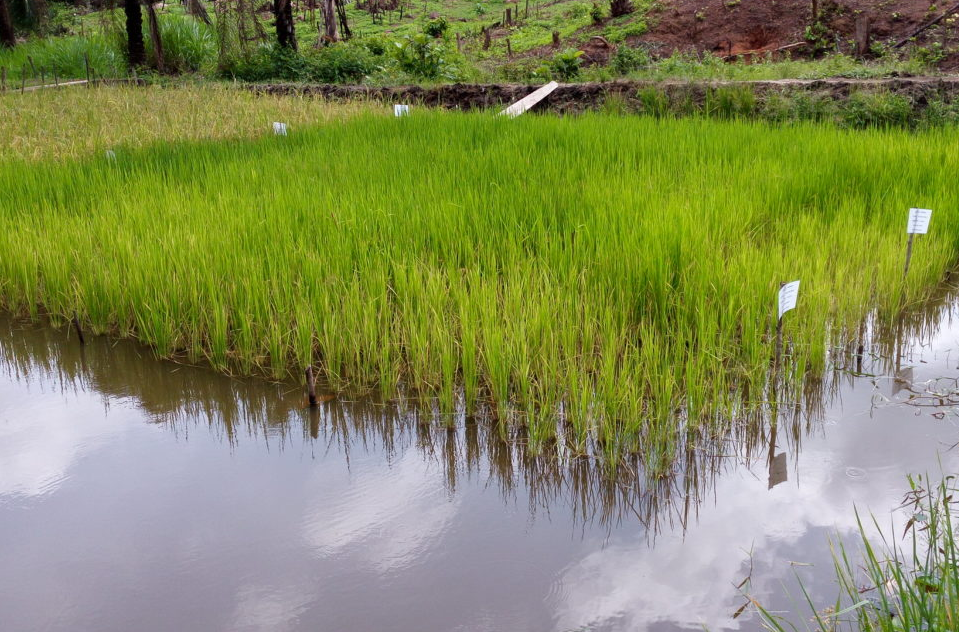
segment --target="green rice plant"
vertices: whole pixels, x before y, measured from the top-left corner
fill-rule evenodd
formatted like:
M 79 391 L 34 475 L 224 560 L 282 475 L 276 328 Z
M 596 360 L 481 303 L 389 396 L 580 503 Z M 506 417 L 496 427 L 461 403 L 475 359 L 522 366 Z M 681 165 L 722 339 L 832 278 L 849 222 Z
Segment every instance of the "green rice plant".
M 494 419 L 503 437 L 523 436 L 533 454 L 553 450 L 598 451 L 609 466 L 637 457 L 653 476 L 668 473 L 685 445 L 729 433 L 737 421 L 766 406 L 775 336 L 775 299 L 780 282 L 801 278 L 800 307 L 785 318 L 784 357 L 776 386 L 798 394 L 806 377 L 819 375 L 874 308 L 890 317 L 923 304 L 957 261 L 959 198 L 955 129 L 850 131 L 808 123 L 781 128 L 758 122 L 589 115 L 568 119 L 532 116 L 511 120 L 486 115 L 421 111 L 400 119 L 373 112 L 325 124 L 342 110 L 317 101 L 283 105 L 318 124 L 296 126 L 283 138 L 268 131 L 279 103 L 226 91 L 212 95 L 224 107 L 237 99 L 238 139 L 177 142 L 132 138 L 131 146 L 115 145 L 116 160 L 74 149 L 24 151 L 4 158 L 0 175 L 0 299 L 7 309 L 64 319 L 75 313 L 94 331 L 137 337 L 165 356 L 205 360 L 224 370 L 284 377 L 315 366 L 333 389 L 395 393 L 451 424 L 460 410 Z M 932 231 L 917 242 L 907 283 L 902 280 L 905 214 L 911 205 L 935 209 Z M 0 105 L 25 119 L 18 95 L 7 95 Z M 108 91 L 90 91 L 89 99 L 120 98 Z M 150 94 L 175 104 L 177 97 L 158 89 Z

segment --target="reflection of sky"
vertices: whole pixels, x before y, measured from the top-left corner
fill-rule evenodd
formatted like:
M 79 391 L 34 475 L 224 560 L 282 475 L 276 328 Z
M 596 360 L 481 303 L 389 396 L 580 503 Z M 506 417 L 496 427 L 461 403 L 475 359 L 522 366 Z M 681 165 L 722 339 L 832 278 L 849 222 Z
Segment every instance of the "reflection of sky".
M 440 537 L 457 512 L 458 498 L 448 499 L 440 471 L 433 472 L 418 454 L 409 451 L 389 467 L 362 471 L 351 476 L 319 471 L 315 476 L 318 490 L 304 521 L 304 541 L 318 558 L 351 557 L 354 563 L 366 565 L 380 573 L 403 569 L 415 564 L 428 548 L 440 543 Z
M 660 631 L 674 628 L 756 629 L 755 618 L 730 619 L 743 601 L 734 587 L 752 570 L 752 596 L 776 611 L 794 606 L 782 593 L 795 574 L 820 578 L 813 593 L 827 601 L 833 597 L 826 536 L 834 532 L 851 535 L 855 528 L 854 505 L 872 510 L 886 524 L 903 495 L 905 472 L 938 471 L 935 451 L 957 441 L 952 418 L 940 421 L 904 406 L 881 406 L 869 414 L 873 388 L 867 379 L 843 395 L 846 413 L 837 406 L 827 412 L 825 426 L 804 440 L 797 468 L 790 446 L 788 480 L 768 491 L 765 459 L 720 477 L 686 534 L 665 531 L 651 547 L 638 525 L 625 523 L 608 532 L 598 525 L 575 525 L 561 502 L 531 517 L 523 491 L 505 504 L 496 484 L 479 475 L 448 493 L 440 465 L 413 449 L 402 449 L 389 461 L 378 450 L 354 450 L 348 464 L 342 452 L 292 441 L 284 450 L 266 449 L 261 441 L 242 438 L 229 448 L 216 433 L 174 434 L 128 403 L 106 406 L 96 391 L 65 390 L 38 378 L 26 383 L 0 373 L 0 629 L 195 630 L 565 630 L 581 628 Z M 928 348 L 908 360 L 917 381 L 955 369 L 943 353 Z M 959 466 L 954 451 L 942 457 L 948 470 Z M 877 390 L 891 396 L 891 380 L 879 379 Z M 955 329 L 940 337 L 951 343 L 959 336 Z
M 103 407 L 97 400 L 90 398 L 71 403 L 69 414 L 63 415 L 63 399 L 50 393 L 34 392 L 32 397 L 23 398 L 21 389 L 14 384 L 0 379 L 0 502 L 16 496 L 37 496 L 53 492 L 68 475 L 74 461 L 82 455 L 94 450 L 101 444 L 111 439 L 116 429 L 103 415 Z

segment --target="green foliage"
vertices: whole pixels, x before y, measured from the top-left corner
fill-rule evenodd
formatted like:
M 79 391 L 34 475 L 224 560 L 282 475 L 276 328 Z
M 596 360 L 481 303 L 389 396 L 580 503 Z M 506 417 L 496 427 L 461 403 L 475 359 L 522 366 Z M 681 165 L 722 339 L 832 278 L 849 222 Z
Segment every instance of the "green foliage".
M 216 53 L 216 40 L 212 29 L 201 22 L 187 16 L 169 14 L 159 17 L 159 24 L 164 56 L 164 65 L 167 72 L 197 72 L 210 65 Z M 147 32 L 145 38 L 148 59 L 153 57 L 152 42 Z
M 623 44 L 618 47 L 610 62 L 611 67 L 620 75 L 624 75 L 630 72 L 643 67 L 651 63 L 651 59 L 648 53 L 642 48 L 633 48 Z
M 826 608 L 817 608 L 804 587 L 803 594 L 811 609 L 812 628 L 820 632 L 843 630 L 866 632 L 947 632 L 957 629 L 956 605 L 959 601 L 959 546 L 956 541 L 956 516 L 958 511 L 956 476 L 949 474 L 936 481 L 927 476 L 908 476 L 909 489 L 900 508 L 909 515 L 902 533 L 887 531 L 874 516 L 867 522 L 856 512 L 860 553 L 855 556 L 842 541 L 833 544 L 833 559 L 839 591 L 838 599 Z M 774 632 L 799 629 L 792 624 L 760 607 L 764 627 Z M 879 538 L 869 536 L 870 530 L 879 533 Z
M 622 25 L 609 25 L 604 30 L 604 37 L 609 41 L 613 43 L 619 43 L 627 41 L 628 38 L 640 36 L 647 32 L 648 28 L 645 21 L 638 19 Z
M 257 82 L 271 80 L 329 83 L 358 82 L 377 69 L 375 57 L 365 45 L 346 42 L 336 44 L 300 53 L 276 46 L 264 46 L 248 59 L 239 61 L 223 71 L 227 76 L 246 81 Z
M 578 77 L 581 69 L 581 58 L 584 54 L 583 51 L 572 49 L 567 49 L 556 54 L 551 61 L 549 67 L 552 74 L 564 81 L 570 81 Z
M 449 52 L 443 42 L 435 40 L 423 32 L 413 35 L 409 35 L 394 43 L 393 55 L 400 68 L 414 77 L 425 79 L 454 79 L 456 75 L 456 69 L 448 60 Z
M 849 96 L 843 105 L 840 117 L 840 123 L 845 126 L 858 129 L 870 127 L 909 127 L 912 122 L 914 113 L 912 100 L 905 96 L 880 92 L 858 92 Z
M 434 38 L 444 37 L 446 35 L 448 28 L 448 21 L 443 17 L 437 17 L 437 18 L 429 20 L 424 26 L 423 32 L 428 35 Z
M 947 56 L 947 51 L 941 42 L 933 42 L 927 46 L 917 47 L 913 52 L 914 58 L 922 65 L 928 67 L 934 67 L 941 63 Z
M 86 72 L 85 55 L 89 62 L 92 70 L 99 76 L 113 77 L 125 75 L 126 63 L 123 55 L 112 38 L 98 36 L 85 38 L 73 37 L 36 39 L 11 49 L 0 49 L 0 65 L 8 68 L 10 81 L 19 81 L 22 73 L 26 72 L 28 83 L 38 83 L 40 78 L 32 72 L 28 59 L 32 59 L 37 69 L 44 68 L 47 78 L 51 78 L 54 70 L 60 78 L 85 78 Z
M 594 24 L 602 24 L 605 17 L 605 13 L 598 3 L 594 2 L 590 8 L 589 14 Z

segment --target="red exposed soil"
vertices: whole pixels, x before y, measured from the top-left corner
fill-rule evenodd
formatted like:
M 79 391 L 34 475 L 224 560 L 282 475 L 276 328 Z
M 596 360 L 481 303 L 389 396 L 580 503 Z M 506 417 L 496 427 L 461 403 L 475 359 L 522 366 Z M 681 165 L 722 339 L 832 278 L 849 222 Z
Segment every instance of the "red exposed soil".
M 652 46 L 657 53 L 667 55 L 674 51 L 708 51 L 722 56 L 771 52 L 795 44 L 804 43 L 802 52 L 813 53 L 813 47 L 807 44 L 807 28 L 813 23 L 812 0 L 663 0 L 650 16 L 651 30 L 639 39 Z M 839 49 L 848 52 L 853 51 L 857 17 L 861 14 L 868 16 L 873 42 L 887 43 L 900 41 L 908 37 L 920 27 L 956 5 L 954 0 L 818 0 L 821 42 L 839 43 Z M 953 47 L 959 44 L 959 16 L 949 16 L 917 39 L 917 43 L 936 41 Z

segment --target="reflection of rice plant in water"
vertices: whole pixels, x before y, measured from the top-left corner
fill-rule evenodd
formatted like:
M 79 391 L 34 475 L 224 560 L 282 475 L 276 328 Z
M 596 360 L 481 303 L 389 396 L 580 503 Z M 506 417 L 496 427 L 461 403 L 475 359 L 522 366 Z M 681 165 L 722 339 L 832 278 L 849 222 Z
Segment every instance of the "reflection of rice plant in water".
M 798 309 L 786 316 L 785 351 L 789 376 L 822 372 L 832 347 L 858 334 L 860 320 L 870 305 L 888 308 L 925 299 L 957 258 L 956 129 L 918 135 L 894 131 L 850 133 L 809 125 L 773 129 L 759 124 L 601 117 L 498 119 L 490 116 L 421 112 L 409 117 L 374 116 L 275 137 L 264 118 L 262 140 L 117 150 L 116 163 L 97 157 L 61 165 L 5 163 L 0 180 L 0 290 L 8 306 L 36 314 L 40 306 L 59 317 L 77 312 L 90 328 L 141 338 L 165 354 L 181 354 L 238 372 L 268 371 L 279 378 L 317 362 L 337 389 L 376 387 L 419 397 L 441 413 L 490 411 L 505 429 L 522 426 L 535 452 L 559 436 L 576 451 L 596 446 L 610 458 L 641 451 L 651 471 L 664 470 L 685 432 L 718 429 L 747 404 L 762 402 L 775 336 L 775 300 L 780 281 L 803 279 Z M 917 244 L 903 296 L 904 220 L 910 206 L 937 209 L 934 229 Z
M 902 533 L 887 533 L 878 544 L 866 534 L 873 529 L 885 535 L 886 531 L 874 517 L 864 523 L 857 512 L 861 549 L 858 554 L 848 550 L 843 542 L 834 545 L 834 559 L 840 594 L 833 605 L 818 611 L 803 588 L 803 594 L 813 613 L 811 625 L 798 628 L 758 606 L 766 627 L 777 632 L 809 628 L 823 632 L 846 630 L 853 632 L 902 632 L 913 631 L 946 632 L 959 628 L 959 548 L 955 540 L 954 524 L 957 501 L 956 475 L 947 475 L 937 482 L 927 476 L 909 477 L 910 491 L 906 494 L 902 507 L 910 516 Z

